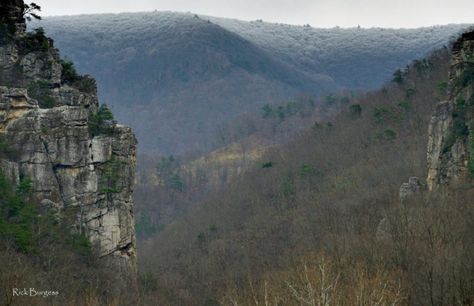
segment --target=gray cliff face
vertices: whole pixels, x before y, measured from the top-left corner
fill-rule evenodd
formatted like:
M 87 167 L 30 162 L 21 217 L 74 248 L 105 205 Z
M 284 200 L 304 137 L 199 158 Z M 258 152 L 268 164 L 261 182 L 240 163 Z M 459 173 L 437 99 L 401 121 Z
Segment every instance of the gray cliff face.
M 427 183 L 429 190 L 435 190 L 444 185 L 456 186 L 460 187 L 471 184 L 474 173 L 474 79 L 474 32 L 467 32 L 454 44 L 451 62 L 450 82 L 449 86 L 450 90 L 448 100 L 439 103 L 432 117 L 429 132 L 429 138 L 427 155 L 428 161 L 428 172 Z
M 416 177 L 411 177 L 408 182 L 402 184 L 399 191 L 399 200 L 402 205 L 419 196 L 423 195 L 427 188 L 430 195 L 438 191 L 448 192 L 452 189 L 460 188 L 464 189 L 473 188 L 474 170 L 474 30 L 463 34 L 453 46 L 451 61 L 449 88 L 449 96 L 447 100 L 441 102 L 437 105 L 430 122 L 427 153 L 428 169 L 428 175 L 425 182 Z M 377 239 L 383 241 L 390 241 L 390 222 L 385 216 L 380 222 L 377 229 Z M 409 224 L 414 222 L 407 220 Z
M 33 200 L 46 209 L 57 209 L 58 219 L 67 214 L 72 215 L 71 230 L 84 234 L 89 238 L 97 253 L 107 261 L 118 265 L 123 272 L 134 275 L 136 270 L 136 256 L 133 205 L 132 195 L 133 191 L 136 157 L 136 140 L 130 128 L 119 125 L 112 121 L 105 123 L 107 127 L 106 132 L 91 133 L 92 121 L 99 109 L 94 80 L 88 77 L 80 77 L 74 82 L 65 81 L 65 75 L 57 50 L 53 48 L 51 41 L 47 41 L 48 45 L 40 50 L 31 47 L 25 48 L 25 42 L 28 38 L 26 32 L 20 31 L 9 41 L 0 45 L 0 136 L 10 149 L 10 154 L 0 157 L 0 167 L 12 181 L 18 184 L 21 179 L 28 178 L 32 180 Z M 41 94 L 34 94 L 34 85 L 46 87 Z M 85 83 L 89 85 L 87 90 L 82 88 Z

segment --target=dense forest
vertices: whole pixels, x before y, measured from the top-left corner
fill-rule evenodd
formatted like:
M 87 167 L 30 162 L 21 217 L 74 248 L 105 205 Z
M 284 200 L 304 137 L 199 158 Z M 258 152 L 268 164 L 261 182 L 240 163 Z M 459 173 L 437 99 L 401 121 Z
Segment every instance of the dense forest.
M 456 25 L 408 30 L 370 29 L 319 29 L 166 12 L 50 18 L 42 27 L 27 32 L 25 20 L 39 18 L 39 5 L 10 0 L 0 3 L 0 249 L 0 305 L 112 305 L 266 306 L 399 305 L 474 305 L 474 29 L 450 38 L 465 26 Z M 98 73 L 99 95 L 111 103 L 119 118 L 137 125 L 142 154 L 136 154 L 137 140 L 130 129 L 118 123 L 108 106 L 99 103 L 95 79 L 80 75 L 67 56 L 72 56 L 82 71 Z M 39 296 L 17 297 L 13 288 L 37 288 Z M 45 36 L 49 30 L 66 52 L 61 57 L 53 39 Z
M 280 104 L 302 94 L 324 95 L 340 90 L 364 90 L 375 89 L 387 82 L 395 69 L 404 68 L 413 59 L 425 57 L 429 52 L 444 46 L 466 26 L 461 24 L 411 29 L 377 29 L 341 28 L 326 29 L 259 22 L 248 22 L 197 15 L 191 13 L 149 12 L 115 14 L 48 17 L 38 23 L 32 23 L 31 28 L 41 26 L 54 40 L 65 56 L 75 62 L 80 72 L 92 75 L 98 79 L 100 97 L 112 108 L 117 119 L 133 128 L 138 137 L 140 152 L 165 155 L 202 154 L 218 148 L 215 141 L 219 133 L 219 126 L 245 113 L 257 113 L 265 104 Z
M 426 156 L 428 126 L 435 104 L 446 98 L 448 87 L 449 50 L 443 49 L 421 61 L 416 61 L 405 71 L 395 73 L 393 82 L 374 92 L 367 93 L 345 105 L 338 114 L 314 123 L 313 127 L 299 134 L 286 145 L 271 150 L 262 156 L 259 163 L 224 189 L 206 197 L 183 217 L 162 229 L 157 236 L 142 242 L 142 275 L 146 290 L 152 293 L 151 301 L 164 304 L 211 305 L 376 305 L 447 305 L 472 303 L 473 289 L 472 284 L 473 268 L 471 259 L 473 222 L 472 190 L 457 191 L 451 196 L 422 195 L 399 204 L 399 186 L 411 176 L 426 177 Z M 385 234 L 381 229 L 381 220 L 388 224 Z

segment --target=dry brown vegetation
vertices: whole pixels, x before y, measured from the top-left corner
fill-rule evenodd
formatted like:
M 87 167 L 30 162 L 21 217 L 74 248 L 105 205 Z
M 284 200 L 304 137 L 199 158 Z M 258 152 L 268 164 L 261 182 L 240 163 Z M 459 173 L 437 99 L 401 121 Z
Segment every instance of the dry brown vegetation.
M 391 84 L 379 91 L 370 93 L 354 101 L 337 116 L 315 123 L 312 129 L 301 133 L 286 145 L 269 152 L 261 162 L 267 166 L 257 166 L 222 192 L 210 195 L 186 216 L 167 227 L 155 237 L 144 242 L 140 252 L 144 303 L 166 305 L 473 305 L 473 263 L 469 259 L 473 251 L 472 194 L 459 193 L 446 198 L 423 197 L 400 207 L 398 196 L 399 185 L 411 176 L 426 177 L 426 149 L 428 125 L 434 105 L 444 97 L 449 61 L 447 49 L 432 54 L 428 60 L 416 62 L 403 74 L 401 82 Z M 380 221 L 385 218 L 386 235 L 380 235 Z
M 287 121 L 284 130 L 298 131 L 288 143 L 269 150 L 258 163 L 223 189 L 213 190 L 205 184 L 192 183 L 194 178 L 176 177 L 181 161 L 174 159 L 161 160 L 155 182 L 139 186 L 139 219 L 145 216 L 145 232 L 139 248 L 140 285 L 138 297 L 122 287 L 115 286 L 118 273 L 91 254 L 85 255 L 48 240 L 41 247 L 39 253 L 21 251 L 10 241 L 2 240 L 0 247 L 0 305 L 24 305 L 24 300 L 12 298 L 12 288 L 32 287 L 59 290 L 60 296 L 54 299 L 30 299 L 28 305 L 195 305 L 268 306 L 325 305 L 474 305 L 474 210 L 472 189 L 453 190 L 449 193 L 421 193 L 401 203 L 398 198 L 399 185 L 411 176 L 426 177 L 426 150 L 428 125 L 434 105 L 445 96 L 449 59 L 448 50 L 440 50 L 424 61 L 415 62 L 406 72 L 397 75 L 397 81 L 376 92 L 365 94 L 347 104 L 338 104 L 342 109 L 339 113 L 313 123 L 311 128 L 302 130 L 297 127 L 298 120 Z M 267 129 L 260 137 L 272 134 L 276 123 L 258 119 L 252 122 L 256 130 Z M 166 228 L 159 227 L 153 219 L 168 218 Z M 157 203 L 168 203 L 169 207 L 150 207 Z M 156 167 L 156 159 L 142 165 Z M 170 203 L 181 203 L 187 207 L 172 207 Z
M 388 224 L 384 236 L 374 241 L 372 245 L 360 246 L 359 251 L 365 249 L 365 255 L 349 250 L 334 256 L 320 254 L 304 256 L 301 263 L 292 264 L 290 269 L 264 275 L 255 279 L 250 278 L 242 283 L 229 286 L 223 292 L 219 300 L 222 305 L 471 305 L 474 301 L 474 287 L 472 283 L 474 268 L 471 255 L 474 250 L 473 238 L 468 234 L 474 229 L 472 220 L 474 209 L 469 201 L 474 194 L 462 192 L 454 196 L 424 195 L 403 204 L 396 204 L 385 211 Z M 331 244 L 342 246 L 339 238 Z
M 121 286 L 124 280 L 117 280 L 117 272 L 113 266 L 106 266 L 104 261 L 95 259 L 96 255 L 85 256 L 78 256 L 76 251 L 72 251 L 64 248 L 52 248 L 48 245 L 42 245 L 41 254 L 25 254 L 17 251 L 13 245 L 3 241 L 0 245 L 0 305 L 16 306 L 33 305 L 44 306 L 48 305 L 67 306 L 95 306 L 104 305 L 111 306 L 136 304 L 136 293 L 130 288 L 124 291 L 125 286 Z M 13 288 L 25 289 L 33 288 L 37 291 L 57 291 L 59 295 L 45 298 L 40 296 L 13 296 Z
M 265 276 L 262 280 L 248 280 L 243 291 L 239 285 L 229 286 L 218 301 L 223 305 L 235 306 L 240 305 L 262 305 L 266 306 L 277 305 L 307 305 L 311 306 L 348 305 L 402 305 L 407 298 L 400 284 L 400 280 L 395 273 L 390 274 L 382 270 L 369 271 L 367 267 L 361 265 L 349 266 L 342 266 L 323 255 L 314 255 L 290 270 L 269 276 Z
M 171 222 L 186 214 L 190 208 L 197 206 L 210 193 L 214 194 L 234 183 L 235 179 L 255 166 L 259 167 L 262 163 L 262 156 L 273 147 L 277 147 L 281 144 L 287 142 L 294 135 L 306 130 L 317 122 L 338 112 L 343 108 L 348 108 L 358 94 L 354 92 L 344 92 L 337 95 L 325 95 L 317 98 L 311 95 L 303 94 L 291 100 L 275 105 L 268 104 L 257 113 L 247 113 L 228 123 L 219 127 L 219 135 L 216 140 L 218 149 L 203 155 L 190 154 L 185 156 L 154 156 L 143 154 L 139 156 L 137 173 L 138 181 L 135 194 L 135 201 L 138 213 L 137 218 L 137 226 L 139 238 L 146 238 L 151 236 Z

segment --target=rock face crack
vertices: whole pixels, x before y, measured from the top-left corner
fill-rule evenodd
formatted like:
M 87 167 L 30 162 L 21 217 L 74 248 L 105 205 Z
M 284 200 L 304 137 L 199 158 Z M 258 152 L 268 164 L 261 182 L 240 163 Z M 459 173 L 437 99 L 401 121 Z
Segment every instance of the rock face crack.
M 134 248 L 132 242 L 130 242 L 125 245 L 112 250 L 108 253 L 101 256 L 101 258 L 108 256 L 109 256 L 115 253 L 119 253 L 123 256 L 132 256 L 132 249 Z
M 428 162 L 428 174 L 427 183 L 429 190 L 436 190 L 442 187 L 461 188 L 472 186 L 474 175 L 474 80 L 472 76 L 474 72 L 474 30 L 463 34 L 453 45 L 451 60 L 449 88 L 449 94 L 446 100 L 438 104 L 430 122 L 427 158 Z
M 61 202 L 63 208 L 65 204 L 66 204 L 64 196 L 62 184 L 60 178 L 59 178 L 52 160 L 51 159 L 50 154 L 48 148 L 47 142 L 40 136 L 40 140 L 43 145 L 43 147 L 47 157 L 49 165 L 51 166 L 51 170 L 52 172 L 58 187 L 58 193 L 62 203 Z
M 51 42 L 40 52 L 27 49 L 25 30 L 26 26 L 22 17 L 14 14 L 5 19 L 4 13 L 0 18 L 0 23 L 13 22 L 18 30 L 13 40 L 0 44 L 0 134 L 11 146 L 14 156 L 0 157 L 0 166 L 14 184 L 20 184 L 20 177 L 29 177 L 32 181 L 32 200 L 43 207 L 57 207 L 59 219 L 64 208 L 74 208 L 71 230 L 77 230 L 88 238 L 106 263 L 121 266 L 120 271 L 136 276 L 135 236 L 132 193 L 134 181 L 136 154 L 136 140 L 131 129 L 114 123 L 98 135 L 92 138 L 89 132 L 90 117 L 98 112 L 99 104 L 95 86 L 79 86 L 80 83 L 95 84 L 89 77 L 81 77 L 73 84 L 65 84 L 60 57 L 58 52 Z M 45 92 L 40 94 L 31 89 L 30 85 L 48 84 Z M 22 12 L 23 1 L 18 0 L 19 8 L 18 12 Z M 103 181 L 109 183 L 103 188 Z

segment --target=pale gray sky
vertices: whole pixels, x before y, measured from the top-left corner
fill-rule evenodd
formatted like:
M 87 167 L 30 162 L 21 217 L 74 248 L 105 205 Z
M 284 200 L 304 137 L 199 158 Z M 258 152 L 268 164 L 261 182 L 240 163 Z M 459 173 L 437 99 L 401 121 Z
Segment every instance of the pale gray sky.
M 53 0 L 36 0 L 35 2 L 43 7 L 43 15 L 72 15 L 77 14 L 130 12 L 160 10 L 166 10 L 186 12 L 190 11 L 194 13 L 222 17 L 227 17 L 248 20 L 262 19 L 266 21 L 294 24 L 310 24 L 315 27 L 332 27 L 337 25 L 343 27 L 350 27 L 360 25 L 364 27 L 414 27 L 454 23 L 474 23 L 474 0 L 81 0 L 77 1 Z

